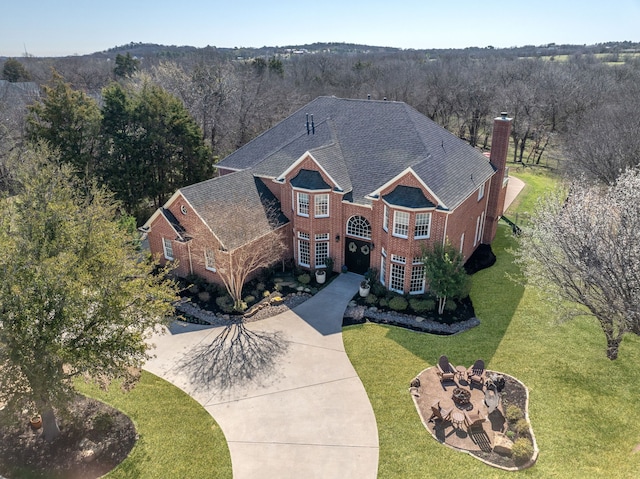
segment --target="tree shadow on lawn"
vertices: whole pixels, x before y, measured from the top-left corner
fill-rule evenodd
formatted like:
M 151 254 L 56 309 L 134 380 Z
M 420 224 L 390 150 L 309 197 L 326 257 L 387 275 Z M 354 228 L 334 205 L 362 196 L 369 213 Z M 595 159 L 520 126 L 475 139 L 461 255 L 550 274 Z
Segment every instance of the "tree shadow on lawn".
M 202 343 L 189 352 L 179 363 L 179 368 L 187 373 L 193 383 L 213 386 L 222 390 L 227 390 L 238 384 L 259 379 L 272 370 L 277 360 L 288 348 L 288 344 L 283 338 L 281 332 L 259 332 L 248 329 L 242 320 L 232 322 L 226 326 L 208 343 Z
M 471 297 L 476 314 L 481 323 L 479 327 L 451 336 L 442 336 L 434 335 L 426 342 L 415 336 L 429 333 L 419 333 L 409 334 L 400 327 L 388 327 L 386 336 L 431 365 L 436 364 L 440 355 L 446 354 L 452 363 L 468 366 L 481 357 L 488 364 L 502 341 L 524 293 L 524 287 L 508 278 L 507 274 L 514 277 L 519 276 L 520 270 L 514 262 L 514 256 L 509 250 L 518 246 L 508 227 L 500 225 L 492 248 L 497 258 L 496 263 L 489 268 L 479 271 L 472 276 L 472 285 Z

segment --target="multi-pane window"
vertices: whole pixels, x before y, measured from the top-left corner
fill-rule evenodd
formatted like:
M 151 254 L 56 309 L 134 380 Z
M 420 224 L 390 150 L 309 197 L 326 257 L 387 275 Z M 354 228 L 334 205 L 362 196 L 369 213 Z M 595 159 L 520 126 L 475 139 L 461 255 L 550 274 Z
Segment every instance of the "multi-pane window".
M 480 216 L 477 217 L 476 225 L 474 241 L 473 245 L 476 246 L 478 242 L 479 238 L 480 228 Z
M 416 213 L 416 221 L 414 234 L 415 238 L 429 238 L 430 234 L 430 227 L 431 213 Z
M 205 259 L 205 268 L 208 270 L 216 272 L 215 263 L 215 255 L 213 250 L 209 249 L 205 249 L 204 253 Z
M 414 264 L 411 271 L 410 286 L 409 292 L 412 294 L 420 294 L 424 293 L 425 287 L 425 283 L 424 264 Z
M 309 194 L 300 192 L 298 192 L 297 194 L 298 202 L 297 200 L 298 210 L 298 215 L 303 216 L 309 216 Z
M 347 234 L 353 236 L 366 239 L 371 239 L 371 226 L 369 222 L 364 217 L 360 216 L 353 216 L 348 220 L 347 227 Z
M 402 293 L 404 292 L 404 284 L 405 266 L 400 264 L 392 263 L 391 262 L 390 284 L 390 289 L 395 292 Z
M 173 254 L 172 241 L 166 238 L 162 238 L 163 246 L 163 250 L 165 259 L 169 260 L 173 260 L 174 259 Z
M 314 198 L 315 217 L 329 217 L 329 194 L 317 194 Z
M 325 261 L 329 254 L 329 234 L 315 234 L 315 267 L 322 267 L 326 266 Z
M 387 206 L 385 204 L 384 206 L 384 210 L 383 229 L 386 231 L 388 231 L 389 216 L 389 210 Z
M 298 261 L 299 265 L 310 267 L 310 257 L 311 259 L 309 237 L 308 233 L 298 233 Z
M 380 267 L 380 281 L 382 285 L 386 285 L 386 252 L 384 248 L 382 248 L 381 260 Z
M 460 239 L 460 254 L 464 253 L 463 252 L 464 246 L 465 235 L 463 232 Z
M 401 237 L 406 238 L 408 237 L 409 217 L 409 213 L 402 211 L 394 211 L 394 226 L 393 235 Z
M 406 257 L 393 254 L 391 255 L 391 259 L 393 262 L 405 264 L 406 262 Z

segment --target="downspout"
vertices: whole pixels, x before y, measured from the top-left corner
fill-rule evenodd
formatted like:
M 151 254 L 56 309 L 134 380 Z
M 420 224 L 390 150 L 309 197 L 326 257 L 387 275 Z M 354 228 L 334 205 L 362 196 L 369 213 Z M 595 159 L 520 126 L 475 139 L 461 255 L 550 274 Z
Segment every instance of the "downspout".
M 443 237 L 442 242 L 442 246 L 445 247 L 446 243 L 447 234 L 448 224 L 448 219 L 450 214 L 449 211 L 446 215 L 445 221 L 445 225 Z

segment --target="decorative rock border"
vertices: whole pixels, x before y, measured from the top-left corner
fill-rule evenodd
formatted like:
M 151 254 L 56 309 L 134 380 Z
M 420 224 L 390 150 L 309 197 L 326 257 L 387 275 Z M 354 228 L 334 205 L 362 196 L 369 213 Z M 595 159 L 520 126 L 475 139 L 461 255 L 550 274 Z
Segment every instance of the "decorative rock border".
M 466 331 L 480 324 L 479 318 L 474 317 L 467 320 L 451 324 L 442 323 L 418 316 L 413 316 L 391 311 L 380 311 L 375 307 L 360 306 L 353 302 L 349 304 L 344 314 L 344 317 L 355 322 L 364 322 L 368 321 L 376 323 L 387 324 L 403 327 L 421 332 L 444 335 L 451 335 Z

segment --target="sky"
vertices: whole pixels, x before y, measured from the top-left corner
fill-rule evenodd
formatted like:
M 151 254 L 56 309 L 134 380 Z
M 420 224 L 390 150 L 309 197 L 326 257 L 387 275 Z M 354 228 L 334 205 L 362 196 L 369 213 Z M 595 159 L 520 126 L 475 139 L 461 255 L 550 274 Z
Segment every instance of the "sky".
M 412 0 L 381 1 L 317 0 L 280 1 L 250 0 L 169 1 L 165 0 L 9 0 L 0 9 L 0 56 L 62 56 L 87 54 L 134 42 L 176 45 L 230 47 L 253 47 L 299 45 L 320 42 L 337 42 L 419 49 L 431 48 L 504 47 L 549 44 L 592 44 L 613 41 L 640 41 L 640 0 L 553 0 L 524 1 Z

